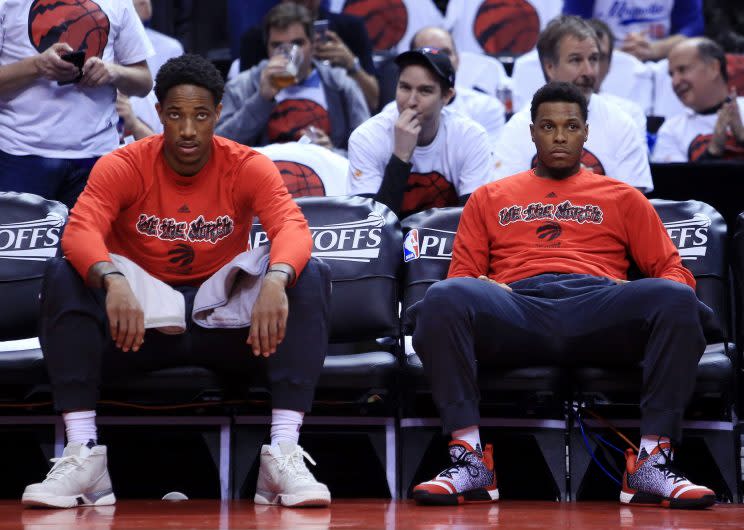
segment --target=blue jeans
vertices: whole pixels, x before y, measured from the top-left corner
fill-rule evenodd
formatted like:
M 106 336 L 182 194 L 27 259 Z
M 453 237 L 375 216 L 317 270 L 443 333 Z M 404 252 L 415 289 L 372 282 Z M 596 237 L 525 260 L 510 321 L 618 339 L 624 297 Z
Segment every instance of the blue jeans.
M 57 159 L 31 155 L 19 156 L 0 151 L 0 191 L 12 191 L 36 194 L 45 198 L 63 202 L 70 210 L 86 185 L 89 174 L 98 157 L 79 159 Z

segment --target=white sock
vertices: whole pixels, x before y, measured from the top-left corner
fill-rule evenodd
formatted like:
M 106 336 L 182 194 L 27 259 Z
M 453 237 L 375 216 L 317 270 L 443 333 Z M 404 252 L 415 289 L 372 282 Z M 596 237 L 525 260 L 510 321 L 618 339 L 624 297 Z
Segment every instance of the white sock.
M 297 444 L 299 436 L 299 432 L 303 421 L 304 413 L 302 412 L 285 409 L 272 409 L 271 438 L 271 446 L 278 446 L 279 442 Z
M 461 429 L 452 432 L 452 440 L 461 440 L 466 442 L 475 450 L 477 446 L 481 444 L 479 432 L 479 428 L 476 424 L 475 425 Z
M 97 427 L 95 422 L 96 412 L 93 410 L 88 410 L 84 411 L 79 411 L 63 413 L 63 418 L 65 425 L 68 443 L 79 443 L 85 445 L 90 439 L 97 443 Z
M 644 435 L 641 439 L 639 447 L 639 457 L 641 451 L 645 450 L 645 451 L 649 456 L 657 446 L 662 443 L 669 443 L 670 439 L 667 437 L 661 437 L 654 435 Z M 661 458 L 662 463 L 666 462 L 664 455 Z

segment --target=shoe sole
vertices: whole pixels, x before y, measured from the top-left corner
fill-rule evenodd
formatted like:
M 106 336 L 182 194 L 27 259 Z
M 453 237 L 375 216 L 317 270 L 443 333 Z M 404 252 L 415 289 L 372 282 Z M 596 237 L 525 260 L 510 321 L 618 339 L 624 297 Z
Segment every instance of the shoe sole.
M 262 505 L 279 505 L 287 507 L 322 507 L 330 505 L 331 501 L 330 496 L 322 493 L 310 496 L 304 495 L 285 495 L 283 494 L 271 496 L 271 494 L 264 492 L 257 492 L 254 497 L 254 503 Z
M 424 505 L 441 506 L 443 505 L 448 506 L 465 504 L 486 503 L 490 503 L 498 501 L 499 497 L 498 489 L 489 490 L 483 489 L 478 489 L 454 494 L 434 494 L 424 491 L 413 491 L 413 499 L 419 504 Z
M 93 502 L 84 495 L 70 496 L 62 496 L 24 493 L 22 497 L 22 505 L 31 506 L 55 508 L 71 508 L 81 506 L 103 506 L 115 504 L 116 500 L 115 495 L 112 493 L 105 495 Z
M 715 495 L 706 495 L 699 498 L 689 499 L 682 499 L 668 498 L 648 493 L 640 492 L 632 493 L 620 492 L 620 502 L 624 504 L 639 506 L 648 506 L 661 507 L 673 509 L 704 509 L 710 507 L 715 503 Z

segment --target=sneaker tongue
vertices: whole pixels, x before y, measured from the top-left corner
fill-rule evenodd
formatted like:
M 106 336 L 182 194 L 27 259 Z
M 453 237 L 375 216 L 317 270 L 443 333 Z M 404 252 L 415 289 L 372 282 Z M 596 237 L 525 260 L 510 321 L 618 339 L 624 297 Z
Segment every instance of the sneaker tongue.
M 91 449 L 85 445 L 77 443 L 68 443 L 63 452 L 63 457 L 76 456 L 81 458 L 85 458 L 90 455 Z
M 476 454 L 480 458 L 482 458 L 482 452 L 478 444 L 474 450 L 466 441 L 460 440 L 452 440 L 449 444 L 449 451 L 451 458 L 453 462 L 457 460 L 462 457 L 466 453 L 472 453 Z
M 293 454 L 297 447 L 297 443 L 288 442 L 280 442 L 277 444 L 283 455 L 288 455 Z

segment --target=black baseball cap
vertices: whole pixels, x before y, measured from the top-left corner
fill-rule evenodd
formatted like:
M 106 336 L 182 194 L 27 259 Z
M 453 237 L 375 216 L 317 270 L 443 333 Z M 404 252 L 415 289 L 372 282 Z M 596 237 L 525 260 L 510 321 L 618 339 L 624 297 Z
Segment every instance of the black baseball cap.
M 426 67 L 447 84 L 449 88 L 455 87 L 455 71 L 453 66 L 447 53 L 437 48 L 428 47 L 424 47 L 400 53 L 395 59 L 395 62 L 401 70 L 407 66 L 416 64 Z

